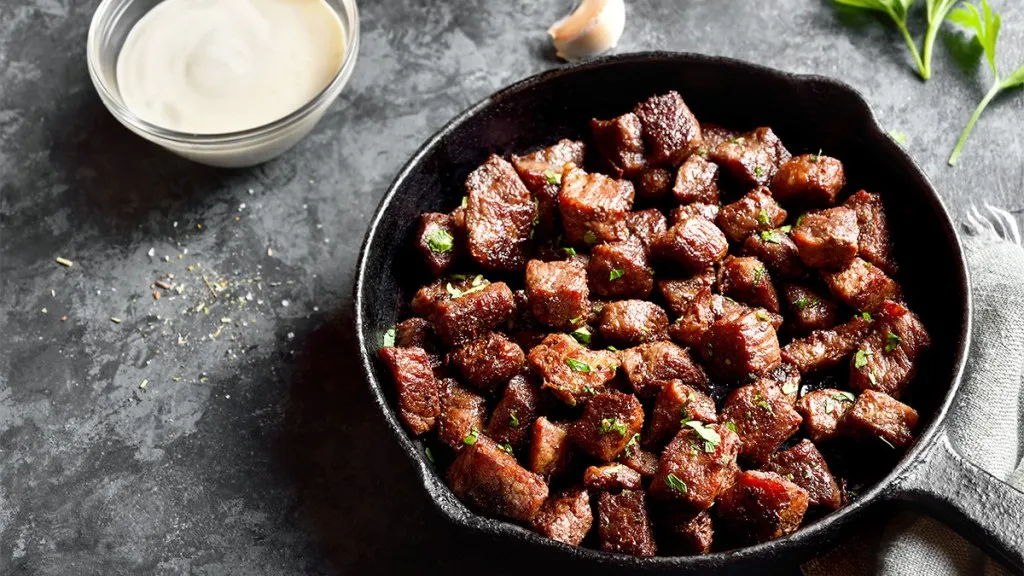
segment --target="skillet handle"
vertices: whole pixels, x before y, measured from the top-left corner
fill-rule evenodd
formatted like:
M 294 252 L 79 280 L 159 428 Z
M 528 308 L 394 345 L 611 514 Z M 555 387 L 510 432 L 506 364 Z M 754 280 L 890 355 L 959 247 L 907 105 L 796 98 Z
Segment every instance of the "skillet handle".
M 896 497 L 920 506 L 990 555 L 1006 564 L 1015 574 L 1024 571 L 1024 493 L 1003 482 L 961 456 L 952 445 L 944 429 L 937 439 L 898 482 Z

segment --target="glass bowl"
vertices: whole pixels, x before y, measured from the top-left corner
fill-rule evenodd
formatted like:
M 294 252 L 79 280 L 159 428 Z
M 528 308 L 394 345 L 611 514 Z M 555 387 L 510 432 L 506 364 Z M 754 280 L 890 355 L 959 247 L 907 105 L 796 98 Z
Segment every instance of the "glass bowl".
M 299 109 L 273 122 L 246 130 L 221 134 L 191 134 L 162 128 L 139 118 L 126 107 L 121 96 L 116 76 L 117 58 L 130 30 L 142 17 L 163 0 L 102 0 L 92 19 L 87 39 L 87 62 L 91 79 L 104 105 L 126 128 L 174 153 L 199 163 L 222 167 L 241 167 L 259 164 L 283 153 L 313 129 L 328 107 L 338 96 L 349 79 L 354 68 L 359 47 L 359 18 L 355 0 L 324 0 L 336 13 L 342 23 L 346 49 L 341 67 L 326 88 Z

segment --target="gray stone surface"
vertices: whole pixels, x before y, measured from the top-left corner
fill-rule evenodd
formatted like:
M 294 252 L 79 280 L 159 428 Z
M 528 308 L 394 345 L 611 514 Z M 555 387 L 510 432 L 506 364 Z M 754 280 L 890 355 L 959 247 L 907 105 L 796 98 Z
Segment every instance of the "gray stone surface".
M 0 229 L 3 316 L 0 364 L 0 574 L 66 575 L 171 574 L 283 575 L 433 572 L 443 566 L 460 572 L 497 557 L 501 572 L 522 573 L 530 561 L 504 547 L 480 543 L 439 524 L 358 378 L 350 324 L 353 269 L 366 224 L 392 176 L 420 143 L 458 111 L 506 84 L 553 66 L 544 28 L 569 8 L 569 1 L 362 2 L 362 49 L 352 82 L 312 136 L 283 157 L 254 170 L 220 171 L 191 165 L 142 142 L 115 122 L 98 101 L 87 75 L 84 54 L 86 32 L 96 0 L 4 0 L 0 5 Z M 944 33 L 935 57 L 935 79 L 921 84 L 896 31 L 872 18 L 841 16 L 824 0 L 734 1 L 629 1 L 627 30 L 618 51 L 675 49 L 733 56 L 795 72 L 840 76 L 865 94 L 884 126 L 908 134 L 908 146 L 958 216 L 972 202 L 991 202 L 1024 212 L 1024 97 L 1019 90 L 997 101 L 979 123 L 959 165 L 950 169 L 944 162 L 968 114 L 989 85 L 988 72 L 975 58 L 958 65 L 945 45 L 963 48 L 955 35 Z M 1004 16 L 1000 60 L 1006 71 L 1024 61 L 1024 3 L 996 0 Z M 154 300 L 152 283 L 167 274 L 182 291 Z M 75 261 L 71 269 L 56 264 L 57 255 Z

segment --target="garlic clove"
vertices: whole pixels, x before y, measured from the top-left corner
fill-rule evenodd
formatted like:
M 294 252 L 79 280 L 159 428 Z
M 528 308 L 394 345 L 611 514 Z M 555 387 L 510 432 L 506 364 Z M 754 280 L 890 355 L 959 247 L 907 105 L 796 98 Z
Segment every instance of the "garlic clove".
M 625 21 L 625 10 L 623 0 L 583 0 L 572 14 L 560 20 L 550 27 L 548 32 L 552 39 L 558 56 L 569 61 L 598 55 L 616 46 L 623 32 Z

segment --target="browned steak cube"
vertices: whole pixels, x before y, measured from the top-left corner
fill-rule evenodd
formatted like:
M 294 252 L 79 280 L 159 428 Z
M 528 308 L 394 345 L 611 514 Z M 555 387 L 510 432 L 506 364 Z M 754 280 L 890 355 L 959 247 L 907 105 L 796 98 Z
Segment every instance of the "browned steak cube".
M 649 251 L 656 238 L 666 231 L 667 227 L 667 222 L 665 217 L 658 209 L 649 209 L 627 213 L 625 218 L 625 222 L 631 238 L 639 242 L 644 248 L 646 253 Z
M 611 462 L 620 454 L 635 434 L 639 433 L 643 425 L 644 413 L 641 404 L 634 396 L 613 391 L 596 395 L 587 402 L 580 417 L 570 426 L 570 436 L 576 446 L 594 458 L 602 462 Z
M 537 206 L 528 190 L 510 163 L 492 153 L 488 160 L 468 176 L 465 183 L 468 198 L 465 217 L 468 236 L 469 253 L 476 262 L 487 269 L 503 271 L 522 270 L 527 261 L 534 221 L 538 214 Z
M 731 242 L 740 243 L 744 241 L 752 234 L 771 230 L 781 226 L 788 214 L 772 197 L 768 188 L 761 187 L 749 192 L 738 200 L 722 207 L 717 215 L 716 222 Z
M 747 310 L 718 319 L 709 329 L 704 346 L 700 348 L 702 355 L 712 374 L 725 381 L 735 382 L 748 381 L 751 377 L 764 376 L 777 367 L 781 363 L 779 342 L 771 320 L 762 310 Z
M 729 256 L 723 262 L 718 273 L 718 288 L 721 293 L 741 302 L 776 313 L 780 311 L 778 296 L 770 275 L 765 265 L 755 257 L 747 256 Z
M 627 239 L 628 233 L 623 219 L 630 210 L 634 199 L 634 191 L 632 183 L 627 180 L 617 180 L 598 173 L 588 173 L 582 170 L 573 168 L 563 175 L 561 192 L 559 196 L 559 208 L 562 219 L 566 241 L 571 244 L 580 245 L 591 245 L 601 242 L 610 242 Z
M 646 343 L 620 352 L 623 370 L 638 397 L 647 399 L 654 398 L 659 392 L 664 380 L 678 380 L 690 387 L 703 391 L 708 389 L 708 378 L 701 366 L 692 359 L 688 350 L 668 341 Z
M 782 229 L 764 230 L 750 236 L 743 242 L 743 253 L 759 258 L 778 278 L 797 279 L 807 276 L 807 271 L 799 257 L 797 246 L 785 231 L 786 227 Z
M 783 286 L 783 294 L 791 325 L 797 333 L 804 334 L 814 330 L 832 328 L 836 322 L 837 305 L 833 300 L 808 286 L 800 284 L 789 283 Z
M 684 315 L 700 291 L 713 286 L 717 280 L 714 268 L 709 268 L 687 279 L 658 280 L 657 284 L 660 292 L 673 316 L 678 317 Z
M 782 359 L 795 366 L 803 374 L 830 368 L 838 364 L 855 350 L 870 328 L 872 321 L 859 315 L 846 323 L 839 325 L 832 329 L 815 330 L 806 337 L 794 340 L 782 348 Z
M 696 202 L 675 207 L 670 211 L 670 223 L 674 225 L 690 218 L 702 218 L 712 222 L 716 220 L 721 207 L 717 204 L 712 204 Z
M 635 186 L 637 197 L 652 202 L 658 202 L 667 197 L 669 192 L 672 188 L 674 176 L 672 172 L 664 168 L 657 167 L 655 168 L 649 168 L 642 173 L 636 181 Z
M 598 295 L 611 298 L 633 297 L 638 298 L 647 298 L 653 287 L 653 268 L 650 267 L 642 244 L 635 240 L 631 241 L 600 244 L 593 248 L 587 271 L 587 276 L 591 290 Z
M 720 495 L 717 505 L 717 513 L 720 529 L 729 533 L 739 542 L 749 543 L 764 542 L 791 534 L 799 528 L 808 507 L 808 494 L 803 488 L 772 472 L 748 471 L 742 473 L 734 485 Z
M 720 229 L 712 222 L 704 218 L 694 217 L 676 223 L 658 238 L 652 246 L 652 253 L 679 266 L 685 271 L 692 274 L 702 271 L 725 257 L 728 250 L 728 241 Z
M 699 349 L 703 348 L 710 328 L 717 320 L 731 314 L 743 311 L 745 307 L 718 294 L 712 294 L 710 288 L 705 288 L 696 295 L 688 310 L 671 325 L 669 329 L 670 336 L 675 340 L 685 345 Z
M 418 289 L 411 302 L 410 306 L 414 314 L 425 319 L 429 319 L 435 315 L 439 303 L 451 299 L 453 294 L 461 294 L 471 289 L 480 290 L 480 286 L 485 286 L 489 283 L 480 276 L 479 282 L 476 278 L 448 279 L 439 279 Z M 475 280 L 477 286 L 472 286 Z M 448 288 L 449 284 L 452 288 Z
M 615 375 L 618 365 L 616 355 L 609 351 L 603 350 L 592 351 L 582 346 L 571 336 L 564 334 L 550 334 L 541 344 L 530 351 L 528 355 L 529 364 L 533 371 L 543 378 L 543 387 L 549 389 L 556 398 L 571 406 L 587 401 L 591 396 L 604 390 L 607 384 Z
M 855 258 L 846 268 L 841 271 L 823 274 L 823 278 L 834 295 L 849 306 L 857 310 L 872 312 L 878 311 L 886 300 L 898 300 L 900 296 L 900 289 L 898 284 L 890 278 L 879 268 L 860 258 Z
M 618 492 L 624 490 L 640 490 L 642 486 L 642 477 L 638 472 L 623 464 L 615 463 L 598 466 L 589 466 L 584 472 L 583 478 L 584 486 L 588 489 L 598 491 Z
M 466 210 L 466 206 L 461 205 L 453 209 L 449 214 L 453 227 L 461 234 L 464 236 L 466 232 L 466 224 L 465 220 Z M 468 197 L 466 200 L 468 204 Z
M 640 119 L 634 113 L 628 113 L 610 120 L 592 119 L 590 124 L 592 133 L 598 149 L 614 175 L 618 177 L 632 177 L 641 173 L 646 167 L 646 160 Z
M 762 379 L 763 382 L 778 388 L 791 404 L 795 403 L 799 394 L 801 379 L 801 375 L 798 369 L 791 364 L 784 362 L 770 373 L 768 377 Z
M 701 123 L 701 129 L 704 142 L 704 147 L 698 152 L 705 156 L 717 148 L 722 144 L 730 140 L 732 140 L 742 135 L 741 132 L 730 130 L 716 124 L 710 123 Z
M 698 555 L 710 553 L 713 539 L 713 526 L 710 514 L 706 510 L 697 513 L 676 507 L 661 514 L 660 529 L 658 537 L 664 551 L 672 555 Z
M 911 407 L 896 400 L 886 394 L 872 390 L 865 390 L 858 396 L 856 401 L 839 424 L 840 434 L 851 437 L 865 439 L 879 438 L 894 448 L 903 448 L 913 441 L 913 433 L 918 421 L 918 413 Z
M 766 127 L 761 127 L 725 142 L 710 151 L 710 159 L 729 172 L 738 182 L 750 186 L 768 186 L 777 172 L 780 164 L 790 159 L 791 155 L 771 129 Z
M 795 407 L 802 417 L 804 430 L 808 437 L 815 443 L 826 442 L 837 437 L 837 425 L 855 401 L 855 396 L 849 392 L 831 388 L 826 388 L 813 391 L 803 396 L 796 402 Z
M 678 93 L 672 91 L 666 94 L 654 96 L 637 105 L 634 111 L 641 122 L 649 164 L 677 166 L 703 145 L 699 124 Z
M 579 323 L 579 319 L 586 314 L 590 306 L 586 268 L 575 260 L 548 262 L 531 260 L 527 263 L 525 280 L 527 293 L 533 317 L 543 324 L 562 330 L 569 329 Z
M 604 306 L 601 313 L 599 329 L 601 335 L 607 342 L 620 347 L 634 346 L 644 343 L 667 339 L 668 317 L 660 307 L 646 300 L 621 300 Z
M 797 432 L 803 419 L 789 400 L 777 387 L 769 385 L 763 381 L 759 381 L 734 390 L 729 394 L 722 409 L 721 420 L 725 422 L 731 422 L 740 438 L 742 446 L 741 453 L 746 460 L 756 464 L 764 464 L 779 446 Z
M 557 494 L 552 495 L 547 499 L 531 522 L 533 529 L 540 534 L 551 539 L 575 546 L 579 546 L 590 529 L 593 522 L 593 516 L 588 491 L 578 488 L 571 488 Z
M 680 204 L 688 204 L 696 202 L 716 205 L 719 201 L 718 180 L 718 166 L 699 155 L 695 154 L 685 160 L 678 170 L 672 189 L 673 198 Z
M 493 441 L 481 434 L 476 440 L 461 451 L 448 470 L 448 484 L 455 495 L 470 508 L 482 513 L 527 523 L 536 515 L 548 495 L 548 488 L 542 477 L 521 467 L 514 457 L 506 452 Z
M 792 232 L 793 241 L 797 245 L 799 257 L 805 265 L 813 268 L 840 269 L 845 268 L 856 257 L 858 250 L 858 231 L 856 213 L 846 207 L 838 207 L 808 212 L 801 216 Z
M 897 316 L 886 316 L 876 323 L 867 337 L 860 345 L 851 362 L 849 385 L 856 390 L 869 389 L 885 393 L 897 399 L 901 397 L 906 386 L 916 374 L 918 356 L 930 343 L 930 338 L 926 330 L 916 315 L 897 304 L 892 305 L 905 313 Z
M 455 228 L 451 216 L 440 213 L 423 213 L 420 217 L 416 243 L 418 248 L 423 255 L 428 268 L 434 276 L 444 275 L 465 249 L 461 232 Z
M 506 387 L 502 398 L 495 408 L 487 424 L 487 435 L 499 443 L 507 443 L 517 449 L 525 445 L 529 439 L 529 433 L 538 414 L 538 408 L 541 401 L 540 388 L 524 376 L 518 375 L 511 378 Z
M 568 465 L 571 455 L 571 441 L 568 434 L 568 424 L 550 422 L 545 416 L 539 416 L 532 425 L 530 450 L 528 454 L 528 464 L 531 471 L 546 477 L 557 475 L 564 471 Z
M 683 421 L 695 420 L 704 423 L 716 423 L 718 418 L 714 401 L 706 394 L 686 385 L 680 380 L 667 380 L 662 385 L 652 412 L 651 423 L 646 434 L 644 444 L 648 446 L 659 446 L 674 437 L 681 429 Z
M 637 472 L 645 479 L 653 477 L 656 474 L 658 466 L 658 456 L 648 451 L 644 450 L 638 446 L 638 437 L 634 437 L 636 441 L 632 440 L 627 446 L 620 457 L 619 461 Z
M 534 238 L 548 238 L 552 236 L 557 220 L 558 213 L 557 200 L 561 186 L 561 177 L 566 163 L 578 166 L 583 165 L 585 147 L 583 142 L 564 139 L 553 145 L 524 156 L 512 155 L 512 164 L 537 202 L 539 212 L 535 227 Z
M 772 181 L 771 188 L 774 196 L 779 202 L 790 203 L 805 208 L 820 208 L 833 206 L 839 193 L 845 185 L 846 181 L 842 163 L 838 159 L 818 154 L 804 154 L 790 159 L 782 164 Z
M 395 382 L 399 401 L 399 415 L 413 435 L 419 435 L 432 430 L 440 413 L 439 386 L 434 375 L 428 355 L 422 348 L 414 347 L 403 348 L 385 347 L 380 349 L 380 356 L 387 365 Z
M 523 350 L 516 344 L 500 333 L 491 332 L 454 350 L 451 355 L 451 361 L 468 383 L 486 393 L 491 393 L 504 384 L 521 370 L 525 360 Z
M 446 300 L 436 303 L 434 313 L 430 319 L 434 325 L 435 331 L 442 341 L 451 346 L 461 345 L 483 335 L 511 318 L 515 310 L 514 298 L 511 289 L 503 282 L 488 284 L 482 282 Z
M 854 211 L 857 216 L 859 232 L 858 244 L 860 257 L 877 266 L 890 275 L 895 274 L 897 267 L 891 253 L 890 235 L 885 211 L 880 195 L 861 190 L 851 196 L 844 202 L 844 206 Z
M 603 551 L 646 557 L 656 555 L 656 548 L 653 530 L 648 514 L 644 491 L 627 491 L 618 493 L 602 492 L 598 498 L 598 529 Z
M 520 289 L 514 292 L 514 313 L 507 323 L 508 332 L 523 350 L 529 350 L 539 344 L 547 335 L 549 329 L 538 322 L 533 316 L 528 296 L 525 290 Z
M 841 503 L 841 492 L 824 458 L 812 442 L 805 439 L 792 447 L 774 454 L 763 470 L 773 472 L 803 488 L 808 494 L 808 504 L 834 510 L 839 508 Z
M 737 434 L 722 424 L 702 425 L 695 423 L 699 427 L 685 426 L 662 452 L 658 472 L 651 481 L 650 494 L 656 499 L 677 501 L 693 511 L 707 510 L 719 494 L 732 483 L 739 469 L 735 461 L 741 445 Z
M 418 317 L 411 317 L 397 324 L 395 328 L 395 346 L 404 348 L 407 347 L 417 347 L 432 350 L 436 348 L 435 338 L 429 321 Z
M 460 385 L 453 379 L 446 379 L 441 382 L 440 411 L 440 417 L 438 423 L 438 438 L 457 451 L 462 449 L 466 445 L 464 441 L 468 437 L 476 437 L 483 428 L 487 415 L 486 400 L 481 396 Z

